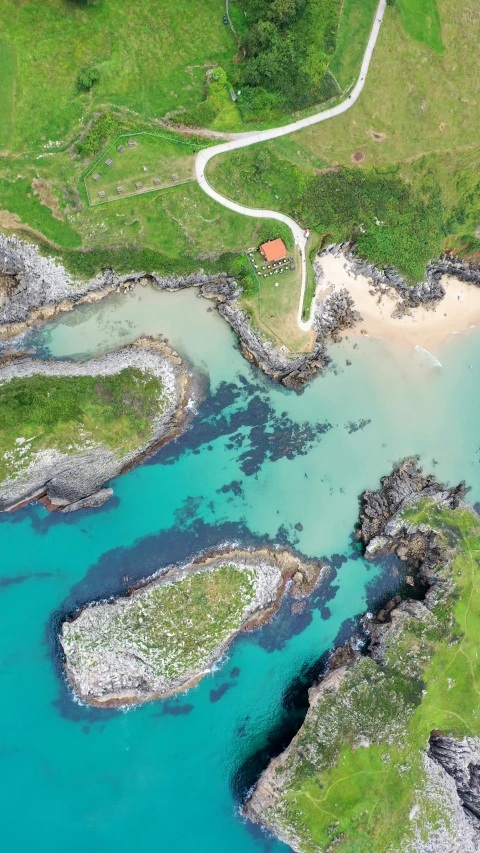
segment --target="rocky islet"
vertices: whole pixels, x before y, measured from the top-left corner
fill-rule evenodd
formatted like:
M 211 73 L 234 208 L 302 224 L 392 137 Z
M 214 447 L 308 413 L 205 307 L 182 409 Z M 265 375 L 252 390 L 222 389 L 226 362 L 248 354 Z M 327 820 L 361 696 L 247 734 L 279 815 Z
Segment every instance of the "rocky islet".
M 302 561 L 288 551 L 235 551 L 220 552 L 209 557 L 199 556 L 186 566 L 167 568 L 126 596 L 88 606 L 63 623 L 60 639 L 65 655 L 65 669 L 70 685 L 78 696 L 88 704 L 102 706 L 125 705 L 166 697 L 196 684 L 223 655 L 237 633 L 261 625 L 274 614 L 282 598 L 287 582 L 293 581 L 293 595 L 300 598 L 312 589 L 327 568 L 320 563 Z

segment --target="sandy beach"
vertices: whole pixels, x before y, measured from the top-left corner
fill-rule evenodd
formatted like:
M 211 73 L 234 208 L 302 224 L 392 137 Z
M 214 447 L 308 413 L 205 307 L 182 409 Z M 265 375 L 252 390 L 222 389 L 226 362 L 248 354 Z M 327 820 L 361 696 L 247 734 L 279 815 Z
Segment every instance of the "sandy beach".
M 356 334 L 366 334 L 372 337 L 384 338 L 411 349 L 418 345 L 433 352 L 454 335 L 462 333 L 475 326 L 480 325 L 480 288 L 446 276 L 441 280 L 447 294 L 434 310 L 419 307 L 410 309 L 399 317 L 393 316 L 401 300 L 392 288 L 384 293 L 374 292 L 370 281 L 365 277 L 354 273 L 351 264 L 343 254 L 333 255 L 329 254 L 320 258 L 325 276 L 317 288 L 317 299 L 322 300 L 326 295 L 342 288 L 348 289 L 363 320 L 348 333 L 350 337 Z

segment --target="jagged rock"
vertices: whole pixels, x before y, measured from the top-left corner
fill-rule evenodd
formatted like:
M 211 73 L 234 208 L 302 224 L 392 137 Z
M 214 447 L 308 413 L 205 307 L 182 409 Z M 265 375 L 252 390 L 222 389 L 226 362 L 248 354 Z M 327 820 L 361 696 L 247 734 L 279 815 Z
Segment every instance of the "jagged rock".
M 465 738 L 460 741 L 453 738 L 444 736 L 440 733 L 435 732 L 430 736 L 429 747 L 429 754 L 454 780 L 459 797 L 464 807 L 474 817 L 476 826 L 480 831 L 480 738 Z

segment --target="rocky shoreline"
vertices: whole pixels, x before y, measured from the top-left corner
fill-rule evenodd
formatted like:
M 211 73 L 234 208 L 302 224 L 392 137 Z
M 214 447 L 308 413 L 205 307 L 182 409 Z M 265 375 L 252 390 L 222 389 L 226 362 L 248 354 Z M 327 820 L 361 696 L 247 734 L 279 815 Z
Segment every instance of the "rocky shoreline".
M 224 273 L 208 276 L 201 271 L 187 276 L 168 277 L 141 271 L 119 276 L 109 269 L 86 282 L 77 280 L 58 262 L 42 256 L 36 247 L 17 238 L 0 234 L 0 339 L 15 337 L 37 322 L 50 319 L 81 304 L 98 302 L 113 292 L 127 291 L 137 282 L 150 282 L 160 290 L 175 291 L 196 286 L 202 296 L 215 302 L 219 312 L 236 334 L 243 355 L 248 361 L 261 369 L 266 375 L 290 389 L 300 392 L 308 381 L 332 363 L 326 347 L 340 332 L 353 327 L 361 318 L 347 290 L 343 289 L 328 296 L 317 306 L 314 320 L 315 340 L 312 351 L 292 358 L 261 337 L 252 325 L 251 318 L 239 305 L 241 290 L 234 278 Z M 425 282 L 410 287 L 392 267 L 382 270 L 358 258 L 351 244 L 330 245 L 318 254 L 319 259 L 325 254 L 343 252 L 352 265 L 354 273 L 363 275 L 371 280 L 373 288 L 382 291 L 393 289 L 402 297 L 396 309 L 398 313 L 423 305 L 435 307 L 446 295 L 441 280 L 445 274 L 480 287 L 480 266 L 443 256 L 439 261 L 428 265 Z
M 35 247 L 15 237 L 0 235 L 0 338 L 11 338 L 18 335 L 36 322 L 52 318 L 81 304 L 97 302 L 114 292 L 127 291 L 135 283 L 149 281 L 158 289 L 173 292 L 196 286 L 202 296 L 215 302 L 220 315 L 228 322 L 238 339 L 242 353 L 249 362 L 256 365 L 268 376 L 288 388 L 300 391 L 306 382 L 332 362 L 326 350 L 326 343 L 341 330 L 352 327 L 359 317 L 347 292 L 343 291 L 327 298 L 319 308 L 315 319 L 316 341 L 312 351 L 292 359 L 260 337 L 253 328 L 248 314 L 239 307 L 240 288 L 235 279 L 225 274 L 209 276 L 201 272 L 187 276 L 168 277 L 141 272 L 118 276 L 110 269 L 87 282 L 78 282 L 57 262 L 41 256 Z
M 413 286 L 409 285 L 393 267 L 382 269 L 358 257 L 351 243 L 337 245 L 332 244 L 318 253 L 318 258 L 328 254 L 343 253 L 351 265 L 354 273 L 371 280 L 373 288 L 381 292 L 387 290 L 394 289 L 401 299 L 396 310 L 399 314 L 409 309 L 414 309 L 421 305 L 434 307 L 445 297 L 445 291 L 441 280 L 445 275 L 480 287 L 480 265 L 456 258 L 448 254 L 443 254 L 438 261 L 432 262 L 427 265 L 425 273 L 425 280 Z
M 407 578 L 407 584 L 426 589 L 424 598 L 395 595 L 375 616 L 368 612 L 361 620 L 361 631 L 367 642 L 362 652 L 358 650 L 358 641 L 336 649 L 332 654 L 326 676 L 309 690 L 309 709 L 303 725 L 286 750 L 271 762 L 258 781 L 244 807 L 244 813 L 254 822 L 260 824 L 300 853 L 306 849 L 292 826 L 285 825 L 281 804 L 283 789 L 291 790 L 291 781 L 296 763 L 306 758 L 305 731 L 317 725 L 318 715 L 325 714 L 328 722 L 328 703 L 340 694 L 349 676 L 366 660 L 375 664 L 367 679 L 375 678 L 375 667 L 380 671 L 389 664 L 393 637 L 400 635 L 406 620 L 412 619 L 421 623 L 429 619 L 435 605 L 453 595 L 448 571 L 454 555 L 450 547 L 427 525 L 406 523 L 402 512 L 424 498 L 429 498 L 440 507 L 456 510 L 460 507 L 474 513 L 463 501 L 466 491 L 464 483 L 451 489 L 443 486 L 432 476 L 424 476 L 418 465 L 418 460 L 412 457 L 397 466 L 391 475 L 385 477 L 379 490 L 365 492 L 362 497 L 357 539 L 363 543 L 366 558 L 372 560 L 383 554 L 395 552 L 402 561 L 407 561 L 417 576 Z M 423 755 L 424 773 L 430 793 L 444 802 L 451 824 L 435 830 L 435 835 L 425 839 L 418 830 L 414 843 L 402 847 L 402 853 L 425 853 L 433 849 L 438 853 L 474 853 L 480 846 L 480 738 L 474 737 L 458 740 L 433 730 Z M 387 743 L 398 743 L 401 735 L 390 721 L 392 732 L 384 732 Z M 333 842 L 324 849 L 332 852 L 342 838 L 331 824 Z M 361 686 L 359 682 L 351 696 L 346 689 L 349 714 L 354 714 L 352 703 Z M 360 737 L 358 746 L 369 747 L 368 739 Z M 416 677 L 415 664 L 407 672 L 409 677 Z M 307 850 L 324 848 L 309 845 Z M 435 847 L 429 846 L 434 839 Z
M 119 373 L 126 368 L 136 368 L 161 380 L 166 407 L 153 421 L 149 441 L 141 440 L 133 450 L 118 452 L 92 441 L 83 446 L 81 437 L 78 448 L 68 453 L 52 449 L 36 454 L 31 461 L 25 464 L 23 450 L 27 442 L 22 438 L 17 439 L 18 472 L 9 476 L 0 486 L 0 512 L 13 511 L 35 499 L 42 501 L 48 509 L 64 512 L 103 505 L 113 494 L 112 488 L 103 488 L 105 483 L 139 462 L 147 454 L 176 436 L 183 427 L 186 414 L 185 407 L 193 391 L 193 379 L 180 357 L 163 342 L 141 337 L 132 345 L 115 352 L 85 362 L 49 361 L 26 358 L 7 358 L 0 361 L 0 384 L 8 383 L 11 379 L 35 376 L 77 377 L 84 376 L 108 376 Z
M 65 654 L 65 670 L 68 681 L 75 694 L 88 704 L 103 707 L 123 706 L 171 696 L 196 684 L 225 653 L 234 638 L 239 632 L 255 628 L 269 620 L 278 609 L 288 582 L 293 582 L 292 594 L 299 599 L 311 591 L 322 574 L 323 564 L 303 561 L 288 551 L 266 550 L 249 551 L 221 549 L 209 556 L 200 555 L 186 566 L 168 567 L 124 596 L 87 606 L 62 624 L 60 642 Z M 229 617 L 217 616 L 222 626 L 212 625 L 214 603 L 230 595 L 223 577 L 220 596 L 215 589 L 215 574 L 226 570 L 248 580 L 248 594 L 240 596 L 235 621 L 229 616 L 235 604 L 228 601 Z M 210 603 L 204 626 L 197 607 L 203 593 L 198 586 L 193 590 L 185 585 L 195 581 L 209 585 L 206 596 Z M 177 611 L 174 606 L 176 588 L 182 588 Z

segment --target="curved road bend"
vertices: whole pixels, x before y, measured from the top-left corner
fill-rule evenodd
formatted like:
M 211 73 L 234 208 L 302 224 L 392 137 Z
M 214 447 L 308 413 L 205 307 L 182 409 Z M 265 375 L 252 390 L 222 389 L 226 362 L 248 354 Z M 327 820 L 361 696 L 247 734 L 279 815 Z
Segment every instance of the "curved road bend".
M 302 272 L 301 292 L 297 317 L 299 329 L 309 332 L 313 323 L 314 306 L 312 301 L 309 321 L 303 322 L 302 317 L 307 275 L 306 244 L 303 230 L 292 218 L 273 210 L 249 208 L 231 200 L 216 191 L 208 182 L 204 172 L 208 162 L 217 155 L 283 136 L 327 120 L 346 112 L 357 100 L 363 88 L 385 10 L 387 0 L 380 0 L 364 55 L 359 76 L 354 88 L 348 97 L 338 105 L 292 123 L 277 128 L 261 131 L 254 131 L 233 135 L 230 141 L 201 150 L 197 155 L 195 163 L 196 178 L 200 186 L 211 198 L 232 211 L 254 218 L 274 219 L 288 225 L 301 254 Z

